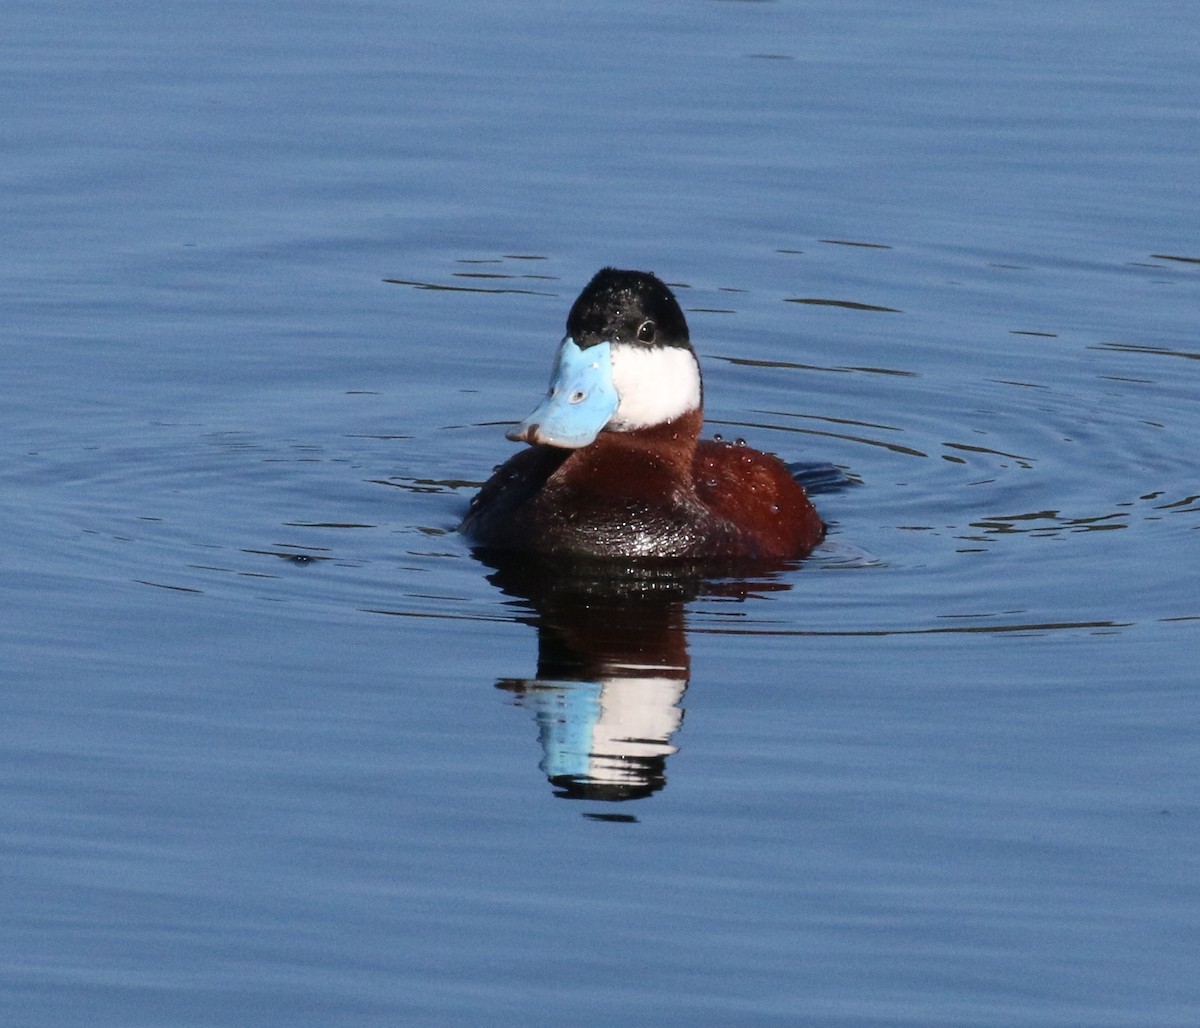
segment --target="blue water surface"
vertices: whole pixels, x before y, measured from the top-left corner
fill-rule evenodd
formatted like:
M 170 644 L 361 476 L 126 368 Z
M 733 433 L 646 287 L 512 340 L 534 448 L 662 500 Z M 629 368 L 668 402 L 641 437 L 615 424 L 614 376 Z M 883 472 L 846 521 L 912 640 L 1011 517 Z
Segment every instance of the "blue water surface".
M 0 414 L 0 858 L 0 1020 L 10 1025 L 689 1024 L 1192 1026 L 1200 1022 L 1200 695 L 1196 691 L 1200 264 L 1200 83 L 1193 4 L 1049 4 L 634 2 L 152 4 L 46 1 L 0 11 L 0 273 L 4 391 Z M 453 530 L 472 492 L 514 448 L 502 433 L 540 398 L 572 298 L 602 264 L 655 270 L 676 288 L 703 363 L 708 431 L 839 471 L 837 488 L 813 491 L 830 537 L 805 563 L 742 579 L 643 580 L 623 567 L 606 583 L 568 588 L 477 559 Z

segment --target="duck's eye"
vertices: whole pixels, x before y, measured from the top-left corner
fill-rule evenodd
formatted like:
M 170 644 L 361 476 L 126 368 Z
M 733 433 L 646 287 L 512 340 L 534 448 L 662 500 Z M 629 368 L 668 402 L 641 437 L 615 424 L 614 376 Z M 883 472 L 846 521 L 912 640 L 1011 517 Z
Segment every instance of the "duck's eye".
M 656 332 L 656 328 L 653 321 L 647 320 L 640 325 L 637 332 L 637 337 L 640 341 L 648 343 L 654 341 Z
M 570 404 L 577 404 L 583 401 L 586 397 L 586 391 L 579 389 L 575 389 L 570 395 L 568 399 Z

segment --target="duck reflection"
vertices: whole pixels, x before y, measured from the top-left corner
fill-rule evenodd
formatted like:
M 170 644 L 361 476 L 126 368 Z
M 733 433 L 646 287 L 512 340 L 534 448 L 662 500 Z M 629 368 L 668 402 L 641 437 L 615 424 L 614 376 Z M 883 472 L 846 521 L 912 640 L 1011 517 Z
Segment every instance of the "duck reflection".
M 677 752 L 675 737 L 685 717 L 682 702 L 691 674 L 685 627 L 685 604 L 702 594 L 741 598 L 750 593 L 790 588 L 786 582 L 763 575 L 748 579 L 714 579 L 689 566 L 633 561 L 576 564 L 565 574 L 563 565 L 525 555 L 478 553 L 495 570 L 489 579 L 508 595 L 519 598 L 532 611 L 529 620 L 538 630 L 538 658 L 535 678 L 501 679 L 496 686 L 513 694 L 516 703 L 534 715 L 542 750 L 540 766 L 559 798 L 620 801 L 647 797 L 666 786 L 668 757 Z

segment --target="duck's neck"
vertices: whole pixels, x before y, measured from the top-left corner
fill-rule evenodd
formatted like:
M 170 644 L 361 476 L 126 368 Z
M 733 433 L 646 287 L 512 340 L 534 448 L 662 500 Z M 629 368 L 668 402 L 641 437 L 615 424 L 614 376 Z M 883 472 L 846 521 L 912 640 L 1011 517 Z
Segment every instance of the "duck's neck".
M 695 409 L 667 422 L 630 432 L 601 432 L 595 441 L 573 454 L 570 462 L 581 476 L 604 482 L 610 487 L 617 481 L 631 493 L 653 492 L 660 489 L 664 476 L 690 481 L 694 456 L 703 422 L 702 409 Z

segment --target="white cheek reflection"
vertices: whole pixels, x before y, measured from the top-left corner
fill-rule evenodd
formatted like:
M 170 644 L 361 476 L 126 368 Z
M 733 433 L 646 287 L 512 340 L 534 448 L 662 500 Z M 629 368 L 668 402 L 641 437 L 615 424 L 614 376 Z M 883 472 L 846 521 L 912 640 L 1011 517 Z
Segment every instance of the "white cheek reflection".
M 611 678 L 595 682 L 566 682 L 528 681 L 519 702 L 534 712 L 543 751 L 540 767 L 551 781 L 569 781 L 593 787 L 640 790 L 660 788 L 664 760 L 678 750 L 671 739 L 682 723 L 683 711 L 679 705 L 687 685 L 686 680 L 669 677 L 647 676 Z

